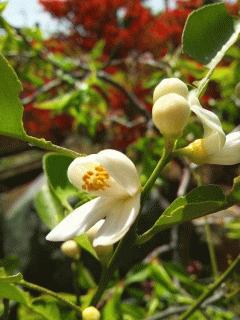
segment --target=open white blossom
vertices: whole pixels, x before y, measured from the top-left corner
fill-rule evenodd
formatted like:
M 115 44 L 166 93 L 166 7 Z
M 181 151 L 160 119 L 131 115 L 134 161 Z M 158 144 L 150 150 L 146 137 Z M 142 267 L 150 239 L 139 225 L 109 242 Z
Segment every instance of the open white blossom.
M 196 140 L 185 148 L 183 148 L 181 153 L 185 155 L 190 158 L 190 160 L 198 164 L 208 163 L 209 164 L 232 165 L 236 164 L 240 162 L 240 131 L 234 132 L 227 135 L 223 131 L 221 123 L 218 117 L 212 112 L 203 108 L 199 102 L 193 91 L 189 96 L 189 101 L 191 109 L 202 123 L 204 131 L 203 139 Z
M 73 185 L 83 191 L 88 192 L 97 197 L 96 198 L 84 204 L 76 209 L 65 218 L 47 235 L 46 239 L 50 241 L 65 241 L 86 232 L 90 229 L 101 219 L 105 219 L 93 240 L 93 246 L 105 246 L 113 244 L 120 240 L 127 232 L 139 213 L 141 188 L 139 177 L 135 166 L 129 158 L 119 151 L 109 149 L 88 156 L 76 158 L 70 165 L 68 169 L 68 178 Z

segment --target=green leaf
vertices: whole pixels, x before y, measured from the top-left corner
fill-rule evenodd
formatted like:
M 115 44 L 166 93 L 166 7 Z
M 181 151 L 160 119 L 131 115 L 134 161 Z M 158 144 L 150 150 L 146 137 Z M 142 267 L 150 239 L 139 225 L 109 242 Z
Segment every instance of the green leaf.
M 41 189 L 37 194 L 34 200 L 34 205 L 39 216 L 42 222 L 46 225 L 51 229 L 57 225 L 64 217 L 63 207 L 62 206 L 60 202 L 53 193 L 50 189 L 48 185 L 44 185 Z
M 2 13 L 6 8 L 8 4 L 8 1 L 4 1 L 0 3 L 0 13 Z
M 81 263 L 80 263 L 78 267 L 79 267 L 78 274 L 78 283 L 80 288 L 88 290 L 96 287 L 96 284 L 93 277 L 88 269 Z M 87 302 L 90 303 L 90 301 Z M 92 293 L 91 296 L 92 298 Z
M 23 107 L 20 101 L 19 96 L 20 92 L 22 88 L 21 84 L 16 74 L 5 58 L 0 54 L 0 77 L 1 75 L 0 90 L 0 135 L 10 136 L 27 142 L 40 148 L 52 151 L 56 151 L 60 153 L 73 155 L 74 157 L 79 155 L 75 152 L 61 147 L 53 144 L 51 142 L 44 139 L 40 139 L 27 135 L 24 129 L 22 120 L 23 114 Z
M 44 170 L 47 177 L 51 189 L 55 195 L 61 203 L 67 210 L 71 211 L 72 209 L 68 202 L 71 197 L 78 195 L 78 191 L 69 181 L 67 175 L 67 170 L 70 164 L 74 159 L 71 157 L 54 153 L 50 153 L 45 155 L 43 161 Z
M 233 186 L 231 191 L 227 197 L 229 201 L 233 203 L 234 204 L 239 204 L 240 200 L 240 176 L 239 176 L 235 178 L 233 182 Z
M 217 3 L 215 4 L 207 5 L 191 13 L 187 19 L 183 33 L 182 43 L 183 45 L 183 51 L 194 59 L 204 64 L 208 63 L 215 57 L 218 52 L 229 39 L 234 32 L 234 25 L 233 18 L 228 14 L 226 9 L 224 3 Z
M 139 238 L 139 243 L 145 242 L 153 236 L 160 231 L 168 228 L 174 225 L 178 224 L 212 213 L 222 210 L 230 205 L 229 204 L 224 194 L 222 189 L 218 186 L 214 185 L 209 185 L 207 186 L 202 186 L 194 189 L 189 193 L 185 196 L 180 197 L 174 200 L 170 205 L 163 213 L 151 228 L 146 232 Z
M 93 60 L 95 60 L 101 57 L 102 56 L 105 45 L 105 41 L 103 40 L 99 40 L 101 41 L 98 41 L 91 51 L 90 54 Z
M 93 247 L 87 235 L 85 234 L 83 234 L 79 236 L 74 239 L 78 244 L 81 248 L 85 250 L 89 253 L 94 257 L 97 259 L 99 259 L 96 252 Z
M 21 273 L 18 273 L 18 274 L 10 276 L 0 276 L 0 287 L 2 283 L 16 283 L 23 279 L 23 277 Z
M 174 201 L 163 213 L 155 224 L 155 226 L 163 227 L 165 228 L 175 224 L 180 223 L 194 219 L 210 213 L 216 212 L 222 209 L 226 202 L 225 196 L 222 190 L 219 186 L 211 185 L 207 186 L 202 186 L 197 188 L 193 190 L 185 196 L 179 198 Z
M 50 110 L 61 111 L 68 107 L 74 99 L 78 97 L 79 93 L 78 91 L 74 91 L 60 96 L 54 99 L 42 102 L 37 104 L 37 108 L 46 110 Z
M 0 298 L 5 298 L 24 304 L 28 304 L 29 300 L 28 298 L 28 294 L 20 289 L 14 285 L 10 283 L 1 283 L 0 286 Z
M 152 274 L 152 276 L 157 282 L 162 284 L 167 290 L 173 293 L 179 292 L 178 291 L 173 281 L 170 277 L 165 269 L 162 264 L 159 264 L 154 262 L 150 265 L 150 269 Z
M 1 78 L 0 87 L 0 134 L 17 138 L 21 138 L 26 136 L 23 126 L 22 120 L 23 110 L 19 97 L 20 92 L 22 89 L 21 83 L 18 79 L 16 74 L 5 58 L 0 54 L 0 74 Z

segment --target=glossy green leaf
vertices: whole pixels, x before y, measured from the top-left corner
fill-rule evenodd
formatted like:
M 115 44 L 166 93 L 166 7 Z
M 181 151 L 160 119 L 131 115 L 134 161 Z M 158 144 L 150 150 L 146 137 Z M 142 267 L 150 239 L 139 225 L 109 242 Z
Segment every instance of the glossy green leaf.
M 139 243 L 145 242 L 157 233 L 162 230 L 169 228 L 174 225 L 178 224 L 198 218 L 202 216 L 222 210 L 230 205 L 226 198 L 220 186 L 214 185 L 209 185 L 207 186 L 201 186 L 192 190 L 192 191 L 185 196 L 180 197 L 174 200 L 166 210 L 162 214 L 152 227 L 139 238 Z
M 90 241 L 89 240 L 88 236 L 85 234 L 83 234 L 75 238 L 75 240 L 81 248 L 85 250 L 89 253 L 94 257 L 97 259 L 99 259 L 96 252 L 93 247 Z
M 207 186 L 202 186 L 195 189 L 186 195 L 175 200 L 163 213 L 155 224 L 155 226 L 163 227 L 165 228 L 175 224 L 180 223 L 194 219 L 210 213 L 216 212 L 222 209 L 226 202 L 225 196 L 222 190 L 219 186 L 211 185 Z
M 19 95 L 22 89 L 21 83 L 18 79 L 16 74 L 5 58 L 0 54 L 0 75 L 1 79 L 0 86 L 0 134 L 17 138 L 21 138 L 26 136 L 23 126 L 22 120 L 23 110 L 19 97 Z
M 41 189 L 37 194 L 34 200 L 34 205 L 39 216 L 42 222 L 50 229 L 51 229 L 57 225 L 64 217 L 64 211 L 62 206 L 60 202 L 53 193 L 50 189 L 48 185 L 44 185 Z
M 69 199 L 74 196 L 78 196 L 78 191 L 69 181 L 67 175 L 67 170 L 69 166 L 73 159 L 73 158 L 67 156 L 54 153 L 50 153 L 45 156 L 43 160 L 44 170 L 47 177 L 49 185 L 51 189 L 62 205 L 70 211 L 73 210 L 69 204 Z
M 208 63 L 215 57 L 217 53 L 222 47 L 229 39 L 234 32 L 234 24 L 233 19 L 227 12 L 224 3 L 218 3 L 214 4 L 208 5 L 197 10 L 192 12 L 189 16 L 186 22 L 183 34 L 182 43 L 184 52 L 189 55 L 194 59 L 204 64 Z

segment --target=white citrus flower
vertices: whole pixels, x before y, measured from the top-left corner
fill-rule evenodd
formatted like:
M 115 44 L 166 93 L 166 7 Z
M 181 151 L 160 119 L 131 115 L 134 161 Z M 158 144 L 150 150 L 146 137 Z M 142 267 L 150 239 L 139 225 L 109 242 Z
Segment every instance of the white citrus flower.
M 182 132 L 188 121 L 190 114 L 190 106 L 188 100 L 188 89 L 185 83 L 180 80 L 176 78 L 169 78 L 161 81 L 155 89 L 153 95 L 153 100 L 152 119 L 154 124 L 165 137 L 173 138 L 177 138 L 182 135 Z
M 199 102 L 193 91 L 189 96 L 189 102 L 191 106 L 191 109 L 202 123 L 204 131 L 203 138 L 195 141 L 186 147 L 182 149 L 181 153 L 187 156 L 194 162 L 198 164 L 208 163 L 209 164 L 232 165 L 236 164 L 240 162 L 240 131 L 231 133 L 227 135 L 223 131 L 221 123 L 218 117 L 212 112 L 203 108 Z
M 139 213 L 141 188 L 139 177 L 135 166 L 131 160 L 121 152 L 109 149 L 88 156 L 76 158 L 70 165 L 68 169 L 68 178 L 73 185 L 83 191 L 88 192 L 97 197 L 76 209 L 65 218 L 47 235 L 46 239 L 50 241 L 65 241 L 86 232 L 90 229 L 101 219 L 106 219 L 94 238 L 93 242 L 93 246 L 105 246 L 113 244 L 121 239 L 127 232 Z

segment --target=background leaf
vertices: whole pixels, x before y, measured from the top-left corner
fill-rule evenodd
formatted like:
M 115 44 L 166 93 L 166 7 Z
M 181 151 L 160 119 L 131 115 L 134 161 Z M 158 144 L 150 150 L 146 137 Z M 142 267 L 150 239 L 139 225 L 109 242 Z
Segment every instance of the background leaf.
M 218 3 L 214 4 L 208 5 L 197 10 L 190 14 L 187 20 L 183 34 L 182 42 L 183 46 L 183 51 L 198 61 L 204 64 L 209 63 L 212 59 L 227 41 L 231 36 L 234 32 L 234 26 L 233 19 L 227 12 L 224 3 Z
M 64 212 L 60 202 L 53 193 L 50 189 L 48 185 L 44 185 L 41 189 L 37 194 L 34 200 L 34 204 L 38 214 L 43 223 L 48 226 L 49 229 L 51 229 L 57 225 L 64 217 Z
M 69 203 L 69 199 L 74 196 L 78 196 L 78 191 L 69 181 L 67 175 L 67 170 L 69 166 L 73 159 L 73 158 L 63 155 L 52 153 L 50 153 L 45 156 L 43 160 L 45 173 L 48 179 L 48 182 L 52 191 L 62 204 L 66 208 L 71 211 L 72 209 Z
M 23 126 L 22 119 L 23 112 L 23 108 L 18 97 L 22 88 L 20 81 L 18 79 L 16 74 L 5 58 L 0 54 L 0 73 L 1 77 L 0 88 L 0 115 L 1 113 L 0 122 L 0 134 L 13 137 L 20 138 L 26 136 Z

